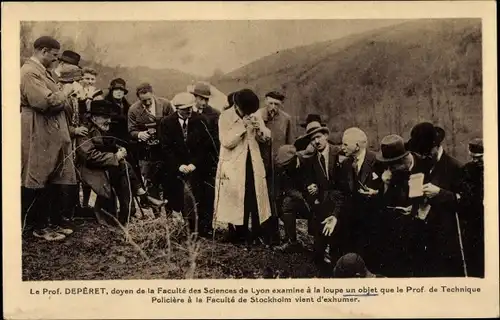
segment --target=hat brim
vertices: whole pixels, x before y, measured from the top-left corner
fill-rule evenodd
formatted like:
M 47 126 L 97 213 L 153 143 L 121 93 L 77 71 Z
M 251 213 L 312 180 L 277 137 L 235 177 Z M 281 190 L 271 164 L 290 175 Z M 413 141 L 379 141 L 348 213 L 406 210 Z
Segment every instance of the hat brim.
M 306 128 L 308 123 L 304 123 L 306 122 L 299 124 L 301 126 L 299 127 Z M 319 124 L 322 126 L 326 126 L 326 124 L 322 122 Z
M 195 91 L 191 91 L 189 92 L 195 96 L 199 96 L 202 97 L 206 99 L 210 99 L 210 95 L 204 95 L 199 93 L 193 92 Z
M 176 109 L 181 110 L 186 109 L 191 107 L 192 108 L 196 105 L 193 103 L 194 104 L 179 105 L 175 106 Z
M 125 94 L 128 94 L 129 91 L 125 88 L 123 87 L 114 87 L 110 88 L 110 90 L 111 92 L 115 90 L 120 90 L 124 91 Z
M 407 150 L 402 154 L 396 157 L 390 158 L 386 158 L 380 153 L 376 154 L 376 159 L 381 162 L 386 163 L 390 163 L 395 162 L 407 156 L 407 155 L 411 152 Z

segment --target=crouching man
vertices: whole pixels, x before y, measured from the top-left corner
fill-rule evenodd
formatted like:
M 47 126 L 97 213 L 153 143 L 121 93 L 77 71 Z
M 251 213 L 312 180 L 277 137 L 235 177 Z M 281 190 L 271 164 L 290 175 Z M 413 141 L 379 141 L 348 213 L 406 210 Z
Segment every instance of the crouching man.
M 119 222 L 123 225 L 128 223 L 131 215 L 135 214 L 135 208 L 132 196 L 138 196 L 143 202 L 155 207 L 160 207 L 165 203 L 149 196 L 141 186 L 140 182 L 130 164 L 124 159 L 127 155 L 126 149 L 118 145 L 113 137 L 106 136 L 110 126 L 112 114 L 112 107 L 107 100 L 93 100 L 90 106 L 90 117 L 88 125 L 88 135 L 84 137 L 78 137 L 76 145 L 77 165 L 82 181 L 91 187 L 98 197 L 106 199 L 106 201 L 100 201 L 106 211 L 117 216 Z M 115 198 L 118 198 L 120 211 L 118 215 Z

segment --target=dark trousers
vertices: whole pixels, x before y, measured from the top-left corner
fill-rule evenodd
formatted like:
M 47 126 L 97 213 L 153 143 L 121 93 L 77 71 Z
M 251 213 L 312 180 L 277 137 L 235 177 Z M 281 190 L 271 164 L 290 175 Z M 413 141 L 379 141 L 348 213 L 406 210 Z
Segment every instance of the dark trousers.
M 160 199 L 160 192 L 162 184 L 162 175 L 161 177 L 162 167 L 163 163 L 161 161 L 153 160 L 140 160 L 139 163 L 141 173 L 144 178 L 146 187 L 148 192 L 151 196 Z
M 114 194 L 110 200 L 99 196 L 96 201 L 96 208 L 105 210 L 109 213 L 115 215 L 121 224 L 125 224 L 129 221 L 130 217 L 135 214 L 136 210 L 133 197 L 142 186 L 135 172 L 129 163 L 123 160 L 118 167 L 114 167 L 107 170 L 110 184 L 113 190 Z M 117 197 L 120 208 L 118 215 L 117 213 L 116 200 Z
M 77 192 L 77 185 L 50 185 L 45 188 L 39 189 L 32 189 L 21 187 L 22 222 L 23 228 L 28 228 L 32 227 L 36 230 L 42 229 L 49 226 L 49 224 L 55 225 L 59 225 L 63 222 L 63 218 L 72 219 L 76 205 L 75 193 Z
M 287 193 L 283 198 L 278 200 L 277 203 L 279 204 L 278 209 L 280 213 L 281 218 L 284 224 L 285 234 L 285 241 L 290 241 L 294 242 L 297 241 L 296 219 L 300 217 L 309 217 L 309 209 L 308 209 L 304 198 L 300 192 L 296 190 Z

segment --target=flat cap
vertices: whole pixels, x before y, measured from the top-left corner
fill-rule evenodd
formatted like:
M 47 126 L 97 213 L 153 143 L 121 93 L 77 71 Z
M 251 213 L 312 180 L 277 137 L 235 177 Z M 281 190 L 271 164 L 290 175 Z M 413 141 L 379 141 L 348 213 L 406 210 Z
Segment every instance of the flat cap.
M 49 36 L 43 36 L 35 40 L 34 45 L 33 45 L 35 49 L 47 48 L 50 49 L 60 49 L 60 43 L 55 39 Z

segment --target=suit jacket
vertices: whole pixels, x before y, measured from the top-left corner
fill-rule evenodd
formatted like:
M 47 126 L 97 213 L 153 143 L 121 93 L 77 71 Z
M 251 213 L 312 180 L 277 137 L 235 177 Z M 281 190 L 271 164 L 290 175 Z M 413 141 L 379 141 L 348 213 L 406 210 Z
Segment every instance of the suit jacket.
M 144 125 L 150 123 L 156 122 L 159 123 L 163 117 L 169 116 L 174 113 L 174 109 L 171 104 L 167 99 L 154 96 L 155 106 L 155 115 L 153 115 L 145 109 L 140 100 L 136 102 L 129 108 L 128 114 L 128 130 L 133 140 L 137 140 L 139 132 L 145 131 Z
M 340 181 L 338 162 L 339 150 L 334 145 L 330 144 L 329 145 L 328 175 L 328 179 L 325 175 L 324 169 L 321 166 L 317 152 L 310 158 L 306 161 L 305 176 L 305 187 L 315 183 L 318 187 L 318 195 L 312 196 L 306 191 L 306 198 L 310 203 L 314 203 L 317 198 L 321 204 L 326 201 L 330 203 L 331 207 L 328 212 L 322 212 L 318 215 L 325 217 L 329 215 L 339 216 L 340 211 L 343 205 L 344 199 L 343 201 L 342 187 Z
M 220 150 L 219 129 L 219 120 L 221 113 L 216 109 L 210 106 L 206 106 L 200 114 L 203 116 L 209 133 L 210 133 L 210 147 L 208 148 L 209 154 L 210 164 L 212 167 L 212 177 L 215 177 L 216 173 L 219 155 Z
M 206 160 L 206 156 L 210 138 L 205 128 L 206 124 L 201 116 L 194 113 L 188 121 L 187 131 L 187 138 L 185 142 L 181 125 L 179 122 L 179 116 L 177 112 L 162 119 L 160 125 L 159 135 L 162 154 L 165 164 L 165 168 L 174 176 L 180 174 L 178 169 L 182 165 L 193 164 L 196 168 L 195 172 L 199 175 L 205 175 L 210 168 L 210 164 Z

